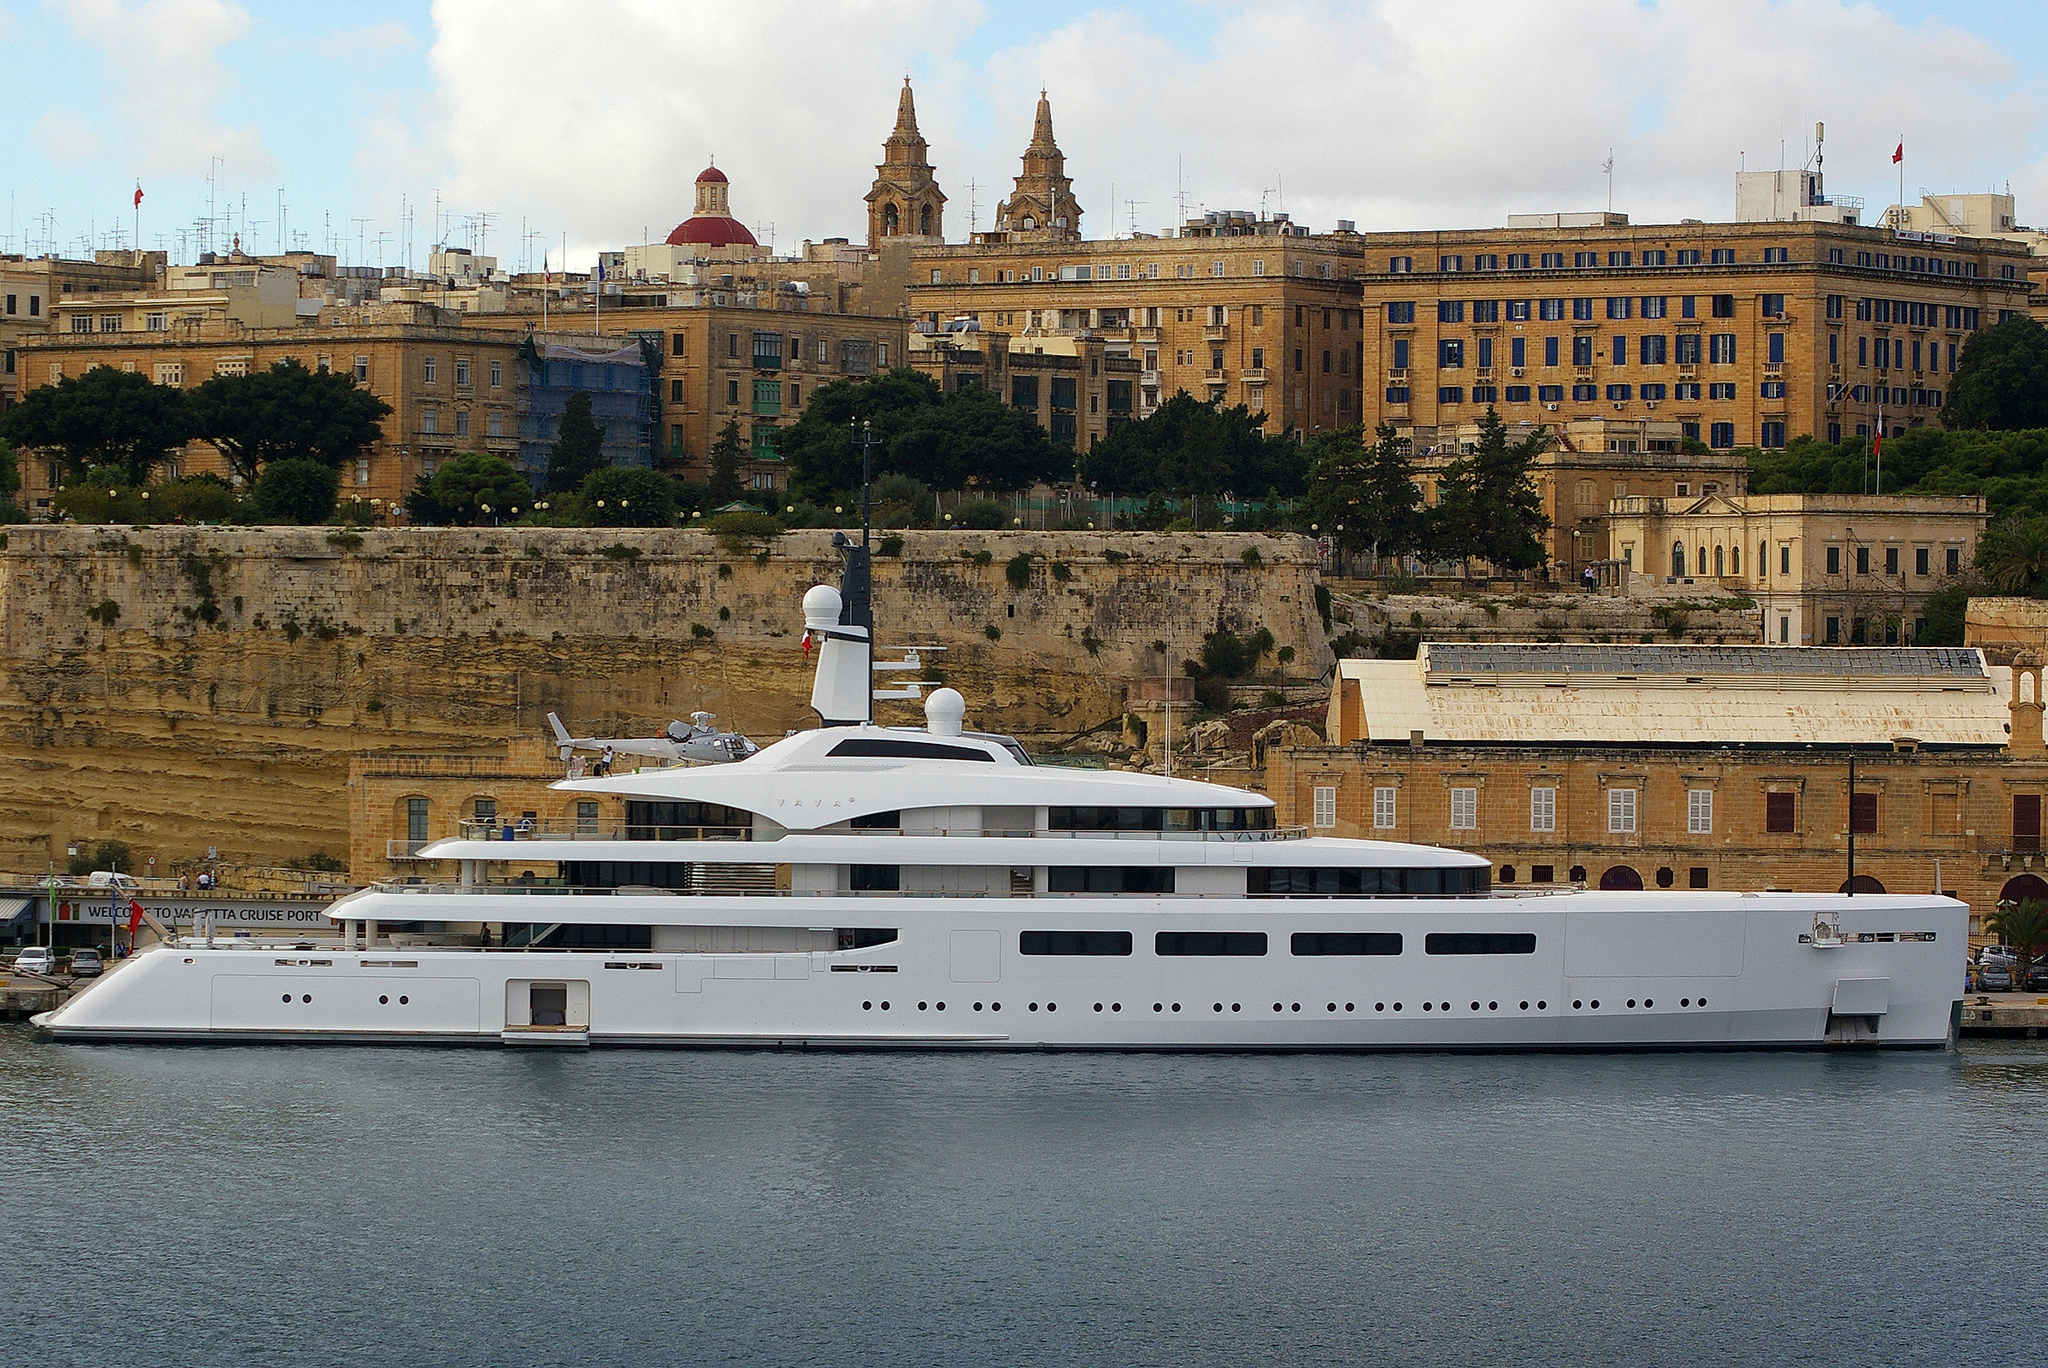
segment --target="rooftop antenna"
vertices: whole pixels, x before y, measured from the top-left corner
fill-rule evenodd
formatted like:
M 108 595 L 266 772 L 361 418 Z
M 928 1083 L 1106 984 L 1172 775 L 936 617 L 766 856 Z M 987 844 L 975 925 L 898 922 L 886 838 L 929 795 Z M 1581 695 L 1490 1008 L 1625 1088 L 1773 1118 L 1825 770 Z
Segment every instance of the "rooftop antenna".
M 358 266 L 365 264 L 366 252 L 365 242 L 367 225 L 371 220 L 365 217 L 351 217 L 349 221 L 355 224 L 358 230 L 358 252 L 354 264 Z
M 1129 232 L 1134 238 L 1136 234 L 1135 221 L 1135 209 L 1145 204 L 1146 202 L 1127 200 L 1126 207 Z
M 1176 230 L 1187 221 L 1186 209 L 1187 197 L 1185 189 L 1184 166 L 1184 157 L 1176 155 Z
M 968 186 L 970 194 L 969 207 L 970 240 L 978 228 L 978 201 L 977 197 L 978 183 L 971 178 Z

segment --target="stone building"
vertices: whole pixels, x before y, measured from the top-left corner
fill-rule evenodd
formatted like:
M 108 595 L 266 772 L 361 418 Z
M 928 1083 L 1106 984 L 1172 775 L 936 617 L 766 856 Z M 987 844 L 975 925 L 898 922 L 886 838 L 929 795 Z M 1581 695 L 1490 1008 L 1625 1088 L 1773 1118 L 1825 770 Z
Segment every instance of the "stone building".
M 1550 440 L 1532 466 L 1532 476 L 1550 523 L 1548 550 L 1554 578 L 1576 584 L 1583 567 L 1603 566 L 1602 583 L 1620 583 L 1623 576 L 1604 564 L 1621 558 L 1608 537 L 1610 500 L 1652 494 L 1681 500 L 1697 494 L 1741 493 L 1747 485 L 1747 461 L 1729 452 L 1703 451 L 1689 446 L 1675 420 L 1594 417 L 1541 424 L 1524 418 L 1507 424 L 1508 442 L 1524 441 L 1540 425 Z M 1414 471 L 1426 507 L 1436 504 L 1444 469 L 1461 454 L 1470 454 L 1479 439 L 1478 422 L 1468 421 L 1449 428 L 1408 428 Z
M 909 363 L 950 394 L 974 387 L 987 389 L 1012 406 L 1031 413 L 1059 449 L 1079 452 L 1090 448 L 1134 416 L 1141 367 L 1136 357 L 1111 353 L 1103 340 L 1085 333 L 1028 331 L 1020 338 L 965 322 L 934 332 L 920 328 L 909 335 Z
M 1925 629 L 1927 596 L 1969 572 L 1988 514 L 1980 496 L 1751 495 L 1706 491 L 1681 497 L 1628 496 L 1612 500 L 1609 532 L 1616 557 L 1630 566 L 1629 587 L 1639 593 L 1740 594 L 1757 600 L 1765 641 L 1781 645 L 1896 645 L 1916 642 Z
M 750 487 L 762 491 L 786 488 L 788 480 L 776 448 L 776 432 L 796 422 L 808 395 L 821 385 L 840 379 L 862 379 L 906 363 L 908 324 L 904 319 L 841 314 L 818 314 L 766 307 L 607 308 L 602 324 L 608 334 L 647 339 L 662 359 L 657 388 L 661 459 L 690 479 L 708 475 L 710 448 L 728 422 L 737 422 L 753 458 L 745 477 Z
M 24 352 L 28 343 L 55 329 L 58 304 L 77 299 L 149 289 L 161 283 L 165 273 L 166 254 L 159 252 L 108 251 L 97 253 L 93 262 L 51 256 L 32 258 L 14 254 L 0 255 L 0 412 L 17 400 L 24 385 Z
M 946 197 L 936 183 L 934 170 L 928 162 L 928 146 L 918 129 L 910 79 L 906 76 L 900 97 L 896 126 L 884 144 L 884 161 L 877 166 L 875 181 L 866 198 L 868 206 L 868 246 L 878 250 L 885 239 L 904 237 L 944 242 L 943 213 Z
M 341 497 L 367 500 L 386 513 L 399 506 L 420 475 L 462 452 L 489 451 L 519 463 L 529 364 L 553 348 L 607 355 L 619 351 L 620 340 L 569 332 L 540 333 L 500 314 L 491 328 L 473 315 L 461 320 L 422 303 L 327 308 L 295 327 L 250 327 L 231 317 L 176 321 L 163 327 L 45 334 L 23 348 L 26 381 L 38 386 L 103 365 L 146 375 L 161 384 L 190 389 L 212 376 L 255 373 L 289 357 L 312 369 L 344 370 L 392 407 L 381 441 L 342 475 Z M 57 461 L 24 457 L 22 504 L 34 515 L 47 515 L 62 474 Z M 195 441 L 165 474 L 228 473 L 210 444 Z M 611 376 L 601 385 L 593 372 L 572 387 L 646 391 L 645 368 L 636 350 L 619 364 L 636 376 Z M 622 431 L 607 437 L 638 450 L 638 435 Z M 148 304 L 113 302 L 113 316 Z M 97 306 L 64 311 L 95 318 Z M 566 350 L 560 383 L 571 384 Z
M 1674 419 L 1683 433 L 1721 451 L 1742 446 L 1781 447 L 1800 434 L 1832 440 L 1934 422 L 1962 347 L 1972 333 L 2028 309 L 2027 253 L 2022 244 L 1991 238 L 1931 239 L 1830 221 L 1631 225 L 1623 214 L 1511 216 L 1508 228 L 1372 234 L 1358 238 L 1357 278 L 1367 319 L 1365 422 L 1427 427 L 1455 425 L 1495 404 L 1505 418 L 1555 422 L 1581 417 Z
M 1821 650 L 1797 647 L 1466 645 L 1428 643 L 1415 661 L 1340 661 L 1322 743 L 1269 748 L 1265 774 L 1281 820 L 1324 834 L 1452 845 L 1488 856 L 1500 887 L 1704 888 L 1833 891 L 1846 887 L 1848 837 L 1855 831 L 1858 892 L 1949 890 L 1982 915 L 2003 899 L 2046 896 L 2040 810 L 2048 785 L 2039 663 L 1989 667 L 1976 649 Z
M 1022 167 L 1009 196 L 996 205 L 994 230 L 978 235 L 977 240 L 988 245 L 1032 242 L 1079 243 L 1082 210 L 1072 195 L 1072 179 L 1065 174 L 1064 156 L 1055 139 L 1049 99 L 1043 89 L 1035 111 L 1033 135 L 1022 157 Z

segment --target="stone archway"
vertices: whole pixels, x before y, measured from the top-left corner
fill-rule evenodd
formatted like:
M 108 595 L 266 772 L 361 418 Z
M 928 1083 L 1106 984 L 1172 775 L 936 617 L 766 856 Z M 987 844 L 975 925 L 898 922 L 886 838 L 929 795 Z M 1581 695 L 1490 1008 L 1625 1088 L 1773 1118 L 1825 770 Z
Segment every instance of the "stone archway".
M 1858 894 L 1880 895 L 1886 892 L 1884 885 L 1875 877 L 1865 874 L 1857 874 L 1854 879 L 1854 892 Z M 1850 893 L 1850 881 L 1845 879 L 1838 888 L 1838 893 Z
M 1631 867 L 1623 865 L 1609 868 L 1600 878 L 1599 889 L 1614 891 L 1639 891 L 1644 889 L 1644 882 L 1641 875 Z
M 2048 881 L 2034 874 L 2022 874 L 2007 881 L 2000 890 L 1998 897 L 2000 903 L 2010 902 L 2017 903 L 2032 900 L 2048 901 Z

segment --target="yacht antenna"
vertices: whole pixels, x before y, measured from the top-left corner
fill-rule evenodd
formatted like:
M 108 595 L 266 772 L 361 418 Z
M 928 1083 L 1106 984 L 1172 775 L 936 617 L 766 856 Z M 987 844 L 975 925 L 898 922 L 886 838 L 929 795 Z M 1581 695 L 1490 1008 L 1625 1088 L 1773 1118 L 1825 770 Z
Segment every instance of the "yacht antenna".
M 866 628 L 866 669 L 863 680 L 872 680 L 874 653 L 874 625 L 871 594 L 871 453 L 873 438 L 870 420 L 861 420 L 858 439 L 862 458 L 861 540 L 858 546 L 845 546 L 846 561 L 842 591 L 843 605 L 841 624 Z M 872 685 L 863 688 L 867 722 L 873 722 Z M 850 436 L 853 424 L 849 419 Z
M 1163 747 L 1163 765 L 1165 777 L 1171 779 L 1173 770 L 1173 752 L 1172 697 L 1174 678 L 1172 672 L 1172 628 L 1169 622 L 1168 633 L 1168 649 L 1165 660 L 1164 677 L 1164 713 L 1165 733 Z

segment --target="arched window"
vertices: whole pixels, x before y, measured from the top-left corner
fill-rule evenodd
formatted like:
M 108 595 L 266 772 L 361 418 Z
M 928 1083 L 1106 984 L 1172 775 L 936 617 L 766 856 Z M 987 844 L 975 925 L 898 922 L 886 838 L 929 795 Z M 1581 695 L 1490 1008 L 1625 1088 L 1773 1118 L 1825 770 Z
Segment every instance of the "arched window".
M 929 236 L 933 233 L 932 207 L 928 204 L 921 207 L 920 212 L 920 224 L 919 231 L 921 235 Z
M 1759 567 L 1759 575 L 1768 576 L 1768 543 L 1760 540 L 1758 561 Z
M 1742 572 L 1740 566 L 1740 549 L 1739 544 L 1729 546 L 1729 572 L 1731 576 L 1740 576 Z
M 1676 577 L 1684 577 L 1686 573 L 1686 550 L 1681 542 L 1674 542 L 1672 553 L 1672 574 Z
M 894 203 L 885 204 L 883 211 L 883 232 L 885 236 L 897 235 L 899 231 L 899 209 Z
M 1725 560 L 1724 547 L 1716 546 L 1714 552 L 1714 573 L 1717 578 L 1725 576 Z
M 1695 572 L 1697 576 L 1703 577 L 1707 574 L 1708 558 L 1706 545 L 1702 544 L 1697 549 L 1695 564 Z
M 1023 221 L 1023 228 L 1028 231 L 1036 228 L 1036 222 L 1034 216 L 1026 215 Z

